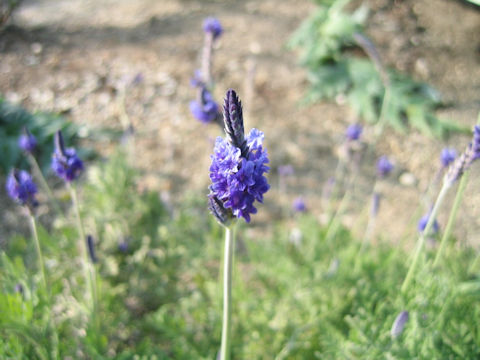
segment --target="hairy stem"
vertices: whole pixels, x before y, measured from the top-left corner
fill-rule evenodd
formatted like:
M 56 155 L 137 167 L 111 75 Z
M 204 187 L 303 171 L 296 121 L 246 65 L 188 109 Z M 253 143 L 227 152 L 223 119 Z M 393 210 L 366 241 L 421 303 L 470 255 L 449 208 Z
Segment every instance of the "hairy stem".
M 235 238 L 234 235 L 234 224 L 230 227 L 226 227 L 225 236 L 224 268 L 223 281 L 223 313 L 222 334 L 220 356 L 220 360 L 230 360 L 230 348 L 231 326 L 231 313 L 232 291 L 232 271 L 234 247 Z

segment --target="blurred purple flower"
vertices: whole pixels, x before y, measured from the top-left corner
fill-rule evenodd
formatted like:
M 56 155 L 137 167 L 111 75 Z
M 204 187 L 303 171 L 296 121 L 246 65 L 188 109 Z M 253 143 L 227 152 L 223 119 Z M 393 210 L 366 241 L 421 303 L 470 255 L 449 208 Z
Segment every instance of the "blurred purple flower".
M 205 33 L 211 33 L 214 39 L 218 38 L 223 32 L 223 29 L 218 19 L 211 17 L 209 17 L 204 20 L 203 27 L 203 29 Z
M 361 125 L 359 124 L 352 124 L 348 126 L 345 135 L 348 141 L 354 141 L 359 139 L 362 133 L 363 129 Z
M 283 177 L 288 176 L 294 175 L 294 169 L 292 165 L 288 164 L 289 165 L 282 165 L 278 167 L 277 172 L 278 170 L 278 175 Z
M 480 158 L 480 125 L 475 125 L 473 132 L 473 136 L 472 140 L 465 151 L 458 157 L 450 167 L 447 173 L 444 178 L 444 183 L 449 186 L 453 185 L 453 183 L 463 175 L 463 174 L 471 165 L 476 159 Z
M 10 198 L 21 205 L 25 205 L 31 208 L 35 207 L 37 203 L 35 196 L 37 192 L 37 187 L 29 173 L 26 171 L 13 169 L 10 173 L 7 178 L 6 187 L 7 192 Z
M 417 227 L 417 228 L 419 232 L 423 232 L 424 231 L 429 220 L 430 214 L 430 213 L 423 215 L 422 217 L 419 221 Z M 439 230 L 439 225 L 436 219 L 435 219 L 432 226 L 431 232 L 434 234 L 436 234 Z
M 78 157 L 74 148 L 65 148 L 61 131 L 57 131 L 55 135 L 55 149 L 54 153 L 52 157 L 52 162 L 51 166 L 53 170 L 57 176 L 63 179 L 67 182 L 70 182 L 78 178 L 84 168 L 83 163 Z
M 210 177 L 211 181 L 209 199 L 209 208 L 219 222 L 225 225 L 231 217 L 243 218 L 249 223 L 250 215 L 256 213 L 257 209 L 253 205 L 254 201 L 263 202 L 263 194 L 267 192 L 270 187 L 264 174 L 270 169 L 264 164 L 269 162 L 267 153 L 262 146 L 264 134 L 256 129 L 252 129 L 245 139 L 241 103 L 234 90 L 229 89 L 227 92 L 224 104 L 224 122 L 227 139 L 217 137 L 212 157 L 212 163 L 210 167 Z
M 304 198 L 298 197 L 294 200 L 293 205 L 293 207 L 294 211 L 299 212 L 305 212 L 307 211 L 307 207 L 303 199 Z
M 26 127 L 25 127 L 23 132 L 20 136 L 18 140 L 18 146 L 24 151 L 29 153 L 33 153 L 37 145 L 37 141 L 34 135 L 30 133 Z
M 217 103 L 213 99 L 211 93 L 204 87 L 201 91 L 201 102 L 194 100 L 190 102 L 190 110 L 193 116 L 197 119 L 203 123 L 208 123 L 212 121 L 217 117 L 218 113 L 218 107 Z
M 390 161 L 387 156 L 381 156 L 377 162 L 377 172 L 380 177 L 384 177 L 388 176 L 393 169 L 394 168 L 393 164 Z
M 444 148 L 441 152 L 441 157 L 440 155 L 441 162 L 443 167 L 448 167 L 455 159 L 457 155 L 456 150 L 452 148 Z
M 391 330 L 391 334 L 392 338 L 397 338 L 402 333 L 406 323 L 409 319 L 409 312 L 407 311 L 402 311 L 396 318 L 392 326 Z
M 24 293 L 24 289 L 22 284 L 21 283 L 17 283 L 14 288 L 14 292 L 17 293 L 21 294 L 22 296 Z

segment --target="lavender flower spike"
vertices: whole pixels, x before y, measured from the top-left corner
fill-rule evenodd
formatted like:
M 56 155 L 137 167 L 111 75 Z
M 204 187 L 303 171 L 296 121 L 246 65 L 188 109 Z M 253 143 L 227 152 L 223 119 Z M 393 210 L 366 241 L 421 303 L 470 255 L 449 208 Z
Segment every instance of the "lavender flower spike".
M 307 211 L 307 207 L 303 199 L 304 198 L 298 197 L 294 200 L 293 205 L 293 207 L 294 211 L 299 212 L 305 212 Z
M 209 18 L 206 18 L 203 24 L 203 29 L 205 33 L 209 33 L 212 34 L 213 39 L 217 38 L 223 33 L 223 29 L 218 19 L 211 17 L 207 17 Z
M 7 178 L 6 187 L 7 192 L 10 198 L 12 198 L 14 201 L 23 206 L 27 206 L 29 209 L 33 209 L 37 204 L 35 197 L 37 191 L 37 187 L 29 173 L 26 171 L 13 169 Z
M 393 170 L 394 166 L 390 161 L 387 156 L 381 156 L 378 161 L 377 164 L 377 172 L 380 177 L 385 177 L 389 175 L 392 170 Z
M 407 311 L 402 311 L 396 318 L 392 326 L 391 330 L 391 334 L 392 338 L 396 338 L 402 334 L 400 333 L 402 333 L 406 323 L 409 319 L 409 312 Z
M 83 163 L 78 157 L 74 148 L 65 148 L 63 138 L 61 131 L 57 131 L 55 135 L 55 151 L 52 157 L 52 162 L 51 166 L 57 176 L 63 179 L 67 182 L 70 182 L 78 178 L 84 168 Z
M 349 125 L 346 131 L 345 135 L 348 141 L 354 141 L 359 139 L 362 133 L 363 129 L 361 125 L 359 124 L 351 124 L 353 125 Z
M 444 168 L 448 167 L 455 159 L 457 155 L 456 150 L 452 148 L 446 148 L 442 149 L 440 157 L 441 163 Z
M 224 110 L 224 121 L 227 140 L 220 137 L 216 139 L 210 172 L 211 186 L 210 184 L 209 205 L 210 209 L 219 222 L 225 225 L 235 217 L 242 217 L 249 223 L 250 215 L 256 213 L 257 209 L 253 205 L 254 201 L 263 202 L 263 194 L 267 192 L 270 187 L 264 174 L 270 169 L 264 164 L 269 162 L 267 153 L 262 146 L 264 134 L 256 129 L 252 129 L 245 138 L 241 104 L 234 90 L 228 90 L 225 101 Z
M 190 110 L 193 116 L 197 119 L 203 123 L 208 123 L 216 119 L 218 114 L 218 107 L 217 103 L 213 99 L 212 94 L 203 86 L 200 91 L 200 100 L 194 100 L 190 102 Z
M 34 135 L 30 133 L 28 129 L 25 126 L 23 133 L 19 138 L 18 140 L 18 144 L 19 148 L 28 153 L 33 153 L 37 145 L 37 141 Z
M 430 214 L 431 213 L 427 213 L 420 219 L 418 223 L 417 228 L 419 232 L 423 232 L 424 231 L 429 220 Z M 435 234 L 439 231 L 439 225 L 436 219 L 435 219 L 432 226 L 432 233 Z

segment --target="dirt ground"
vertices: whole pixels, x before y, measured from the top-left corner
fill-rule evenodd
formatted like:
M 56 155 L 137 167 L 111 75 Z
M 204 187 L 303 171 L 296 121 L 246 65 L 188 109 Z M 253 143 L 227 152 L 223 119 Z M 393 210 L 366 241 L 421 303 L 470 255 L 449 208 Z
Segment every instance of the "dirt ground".
M 286 40 L 316 6 L 310 1 L 265 0 L 233 1 L 166 0 L 25 0 L 9 27 L 0 36 L 0 94 L 31 109 L 63 112 L 76 123 L 85 124 L 93 131 L 101 126 L 122 129 L 122 92 L 137 74 L 142 74 L 143 81 L 126 89 L 125 109 L 136 130 L 136 163 L 144 172 L 142 186 L 162 191 L 175 202 L 185 193 L 207 193 L 209 158 L 215 137 L 222 133 L 215 125 L 203 125 L 190 116 L 188 104 L 196 95 L 189 81 L 199 64 L 199 55 L 203 40 L 202 21 L 207 16 L 215 16 L 223 23 L 225 31 L 216 47 L 213 70 L 216 85 L 214 94 L 220 103 L 227 88 L 237 89 L 245 107 L 247 129 L 254 127 L 264 130 L 271 161 L 271 191 L 254 222 L 259 227 L 270 219 L 291 216 L 291 202 L 298 196 L 303 196 L 310 211 L 321 218 L 321 189 L 336 167 L 337 149 L 347 125 L 357 120 L 346 106 L 333 103 L 324 103 L 306 107 L 298 106 L 308 85 L 304 70 L 298 66 L 296 54 L 286 49 Z M 480 110 L 480 10 L 461 1 L 433 0 L 404 1 L 370 0 L 365 2 L 371 9 L 367 33 L 374 41 L 387 64 L 427 82 L 439 90 L 446 105 L 437 115 L 473 126 Z M 451 137 L 446 143 L 415 133 L 403 136 L 388 130 L 378 145 L 376 154 L 369 157 L 357 179 L 358 187 L 352 208 L 346 214 L 345 221 L 362 233 L 361 210 L 365 211 L 374 178 L 374 163 L 377 156 L 388 153 L 395 160 L 396 172 L 385 188 L 377 232 L 396 241 L 409 232 L 413 240 L 416 225 L 409 222 L 423 192 L 439 167 L 438 153 L 447 144 L 461 151 L 470 139 L 462 136 Z M 480 166 L 475 164 L 460 217 L 461 221 L 455 232 L 464 240 L 480 241 L 478 178 Z M 18 223 L 12 213 L 2 208 L 3 218 L 0 233 L 5 235 L 14 231 Z M 278 166 L 292 164 L 296 173 L 279 187 Z M 93 145 L 106 157 L 116 144 L 105 142 Z M 446 212 L 442 212 L 438 220 L 445 225 Z

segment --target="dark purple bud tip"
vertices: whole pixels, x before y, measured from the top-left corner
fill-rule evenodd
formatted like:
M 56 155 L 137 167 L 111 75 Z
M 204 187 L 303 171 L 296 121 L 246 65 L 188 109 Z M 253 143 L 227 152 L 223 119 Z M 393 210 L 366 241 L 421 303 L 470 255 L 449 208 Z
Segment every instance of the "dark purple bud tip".
M 362 133 L 363 129 L 361 125 L 359 124 L 351 124 L 353 125 L 349 125 L 346 131 L 345 135 L 348 141 L 354 141 L 359 139 Z
M 64 143 L 63 136 L 60 130 L 56 132 L 54 138 L 55 152 L 59 154 L 60 155 L 65 156 L 65 148 Z
M 378 161 L 377 164 L 377 172 L 380 177 L 384 177 L 388 176 L 391 172 L 393 170 L 394 166 L 390 161 L 387 156 L 381 156 Z
M 392 338 L 396 338 L 401 335 L 404 329 L 406 323 L 409 319 L 409 312 L 407 311 L 402 311 L 396 318 L 392 326 L 391 331 L 391 336 Z
M 211 33 L 214 39 L 218 38 L 223 32 L 223 29 L 218 19 L 211 17 L 209 17 L 204 20 L 203 27 L 203 29 L 205 33 Z
M 87 244 L 90 260 L 93 262 L 91 263 L 96 263 L 98 260 L 96 256 L 95 250 L 95 246 L 93 237 L 91 235 L 87 235 L 86 242 L 87 240 Z
M 35 196 L 37 192 L 37 187 L 29 173 L 23 170 L 13 169 L 10 173 L 7 178 L 6 187 L 7 192 L 10 198 L 19 204 L 27 206 L 30 208 L 36 207 L 37 203 Z
M 217 221 L 222 225 L 228 227 L 231 223 L 234 218 L 231 210 L 227 209 L 223 206 L 223 202 L 218 199 L 214 194 L 209 194 L 208 199 L 208 207 L 210 211 Z
M 58 131 L 55 136 L 54 143 L 55 141 L 55 150 L 53 154 L 52 159 L 51 167 L 57 176 L 61 178 L 67 182 L 70 182 L 78 178 L 82 172 L 84 168 L 83 163 L 77 155 L 74 148 L 65 148 L 63 138 L 61 131 Z
M 456 150 L 452 148 L 444 148 L 443 150 L 442 148 L 440 159 L 443 167 L 448 167 L 455 159 L 457 155 Z
M 242 104 L 236 93 L 233 89 L 229 89 L 226 94 L 224 102 L 224 109 L 223 113 L 225 130 L 228 142 L 235 147 L 240 149 L 242 157 L 245 157 L 248 152 L 248 147 L 245 139 Z
M 37 141 L 35 137 L 29 131 L 26 127 L 25 127 L 22 134 L 19 138 L 18 140 L 18 144 L 19 148 L 26 152 L 31 153 L 33 153 L 37 145 Z
M 297 212 L 306 212 L 307 210 L 307 208 L 303 198 L 299 197 L 295 199 L 293 203 L 293 210 Z
M 425 229 L 430 217 L 430 213 L 429 213 L 427 214 L 426 214 L 419 220 L 417 228 L 419 232 L 423 232 Z M 431 230 L 431 234 L 434 234 L 438 233 L 439 229 L 439 225 L 436 219 L 435 219 L 432 226 Z M 430 234 L 426 234 L 429 235 L 431 235 Z

